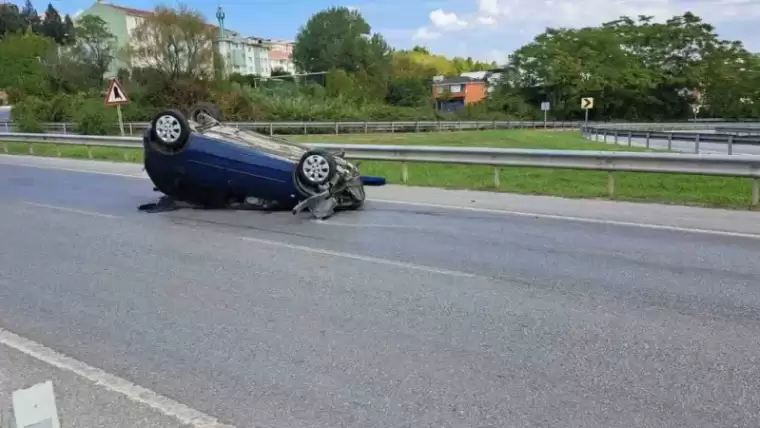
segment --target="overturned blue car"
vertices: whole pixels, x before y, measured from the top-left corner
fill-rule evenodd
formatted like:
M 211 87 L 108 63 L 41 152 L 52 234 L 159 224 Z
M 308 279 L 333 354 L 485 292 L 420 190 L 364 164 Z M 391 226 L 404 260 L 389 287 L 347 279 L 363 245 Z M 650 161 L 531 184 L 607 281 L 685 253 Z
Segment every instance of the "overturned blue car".
M 238 208 L 291 209 L 294 215 L 306 209 L 319 219 L 331 216 L 335 211 L 360 209 L 366 199 L 364 185 L 384 185 L 385 179 L 378 177 L 363 177 L 356 166 L 345 160 L 342 154 L 307 147 L 279 137 L 269 136 L 225 125 L 222 121 L 219 109 L 212 104 L 201 103 L 191 108 L 187 116 L 176 110 L 168 109 L 155 115 L 143 137 L 145 170 L 155 186 L 154 190 L 164 194 L 159 203 L 141 206 L 142 210 L 154 212 L 176 209 L 180 202 L 203 208 Z

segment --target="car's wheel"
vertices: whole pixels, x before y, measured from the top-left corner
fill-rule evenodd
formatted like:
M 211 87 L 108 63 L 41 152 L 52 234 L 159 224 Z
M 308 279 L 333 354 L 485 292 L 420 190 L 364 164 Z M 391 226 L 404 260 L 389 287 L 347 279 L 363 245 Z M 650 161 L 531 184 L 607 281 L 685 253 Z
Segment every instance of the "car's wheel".
M 191 134 L 190 126 L 186 118 L 179 111 L 169 109 L 161 112 L 155 116 L 151 123 L 151 140 L 162 152 L 175 153 L 183 148 L 187 143 Z
M 311 150 L 304 154 L 298 164 L 297 169 L 298 178 L 306 185 L 310 187 L 320 186 L 328 182 L 333 179 L 337 172 L 337 165 L 335 160 L 331 154 L 320 150 Z
M 190 108 L 188 117 L 192 120 L 199 123 L 203 123 L 203 119 L 199 116 L 202 114 L 206 114 L 215 120 L 220 122 L 224 120 L 221 109 L 216 105 L 212 103 L 206 102 L 199 102 L 194 105 Z

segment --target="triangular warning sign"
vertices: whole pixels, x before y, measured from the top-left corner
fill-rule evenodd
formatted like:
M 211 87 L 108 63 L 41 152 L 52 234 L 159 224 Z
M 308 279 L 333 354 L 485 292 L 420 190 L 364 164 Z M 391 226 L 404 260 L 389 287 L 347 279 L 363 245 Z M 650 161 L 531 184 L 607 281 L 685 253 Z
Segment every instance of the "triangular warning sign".
M 112 79 L 107 92 L 106 95 L 105 105 L 116 105 L 127 104 L 130 102 L 128 97 L 121 86 L 117 79 Z

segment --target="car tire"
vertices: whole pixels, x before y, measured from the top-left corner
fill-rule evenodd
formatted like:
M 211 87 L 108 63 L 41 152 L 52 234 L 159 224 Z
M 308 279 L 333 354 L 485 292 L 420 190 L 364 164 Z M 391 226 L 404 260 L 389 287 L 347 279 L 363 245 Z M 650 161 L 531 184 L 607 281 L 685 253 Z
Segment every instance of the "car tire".
M 176 110 L 170 109 L 159 112 L 151 122 L 151 129 L 150 133 L 151 141 L 161 152 L 176 153 L 185 147 L 188 142 L 191 132 L 190 126 L 188 121 L 183 114 Z
M 297 165 L 297 175 L 302 184 L 310 188 L 315 188 L 325 184 L 334 178 L 337 173 L 337 164 L 334 158 L 331 154 L 321 150 L 310 150 L 303 155 Z
M 216 105 L 212 103 L 206 102 L 199 102 L 192 106 L 189 111 L 188 118 L 195 122 L 201 123 L 201 120 L 199 120 L 199 114 L 204 113 L 210 116 L 217 121 L 221 122 L 224 120 L 222 112 L 220 108 Z

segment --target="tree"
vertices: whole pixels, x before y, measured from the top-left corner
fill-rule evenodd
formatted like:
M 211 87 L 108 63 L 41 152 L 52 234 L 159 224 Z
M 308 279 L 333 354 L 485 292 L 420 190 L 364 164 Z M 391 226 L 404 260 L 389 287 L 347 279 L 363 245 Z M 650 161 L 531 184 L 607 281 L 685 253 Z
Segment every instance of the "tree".
M 12 3 L 4 3 L 0 5 L 0 39 L 6 35 L 15 33 L 22 31 L 26 28 L 25 22 L 17 6 Z
M 197 78 L 206 78 L 213 74 L 214 42 L 216 35 L 215 28 L 207 24 L 199 12 L 190 10 L 185 6 L 180 6 L 179 10 L 175 10 L 164 7 L 157 7 L 152 15 L 145 18 L 143 22 L 134 30 L 133 37 L 134 43 L 126 49 L 126 55 L 130 61 L 143 63 L 164 73 L 168 78 L 173 80 L 180 77 Z
M 103 86 L 103 76 L 107 71 L 115 57 L 115 48 L 116 37 L 109 31 L 108 24 L 101 18 L 94 15 L 86 14 L 80 18 L 75 28 L 75 33 L 77 41 L 72 50 L 73 55 L 77 62 L 89 79 L 98 87 Z
M 71 45 L 75 43 L 76 39 L 76 27 L 71 18 L 68 14 L 66 14 L 63 22 L 65 39 L 64 42 L 65 45 Z
M 617 117 L 637 120 L 686 119 L 692 115 L 690 105 L 696 102 L 698 97 L 713 94 L 713 100 L 720 93 L 730 92 L 724 85 L 721 90 L 709 89 L 719 82 L 734 82 L 732 88 L 738 88 L 739 76 L 750 79 L 749 68 L 738 59 L 748 56 L 746 50 L 732 43 L 719 40 L 712 26 L 689 12 L 655 24 L 652 17 L 640 16 L 635 19 L 626 17 L 594 27 L 578 29 L 548 29 L 512 55 L 509 66 L 514 72 L 512 87 L 521 88 L 524 97 L 531 105 L 538 105 L 542 101 L 552 101 L 552 110 L 558 117 L 576 118 L 583 114 L 578 101 L 582 95 L 596 97 L 596 108 L 590 112 L 593 118 Z
M 62 18 L 57 10 L 50 3 L 46 10 L 41 26 L 41 34 L 54 40 L 57 44 L 62 45 L 67 41 L 66 29 Z
M 0 88 L 9 89 L 18 94 L 25 95 L 44 95 L 49 92 L 48 75 L 45 64 L 42 60 L 56 47 L 50 39 L 31 33 L 23 34 L 7 34 L 0 42 L 0 84 Z
M 280 67 L 276 67 L 270 73 L 272 77 L 289 76 L 293 75 Z
M 294 62 L 299 69 L 307 71 L 326 71 L 334 68 L 344 70 L 351 73 L 364 70 L 371 74 L 387 74 L 390 63 L 390 48 L 380 34 L 371 34 L 371 27 L 358 11 L 343 7 L 331 7 L 312 16 L 300 30 L 296 38 L 293 54 Z
M 36 33 L 41 33 L 41 23 L 40 18 L 38 14 L 31 1 L 32 0 L 26 0 L 23 8 L 20 13 L 23 23 L 24 28 Z

